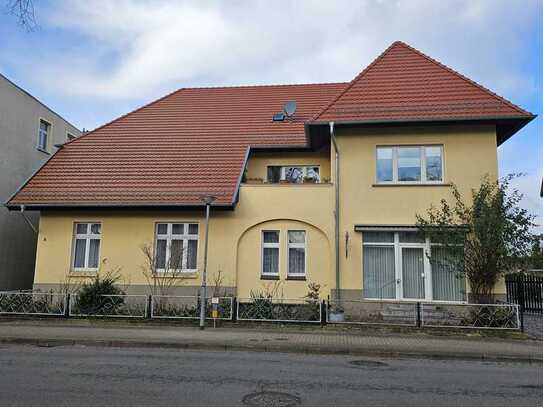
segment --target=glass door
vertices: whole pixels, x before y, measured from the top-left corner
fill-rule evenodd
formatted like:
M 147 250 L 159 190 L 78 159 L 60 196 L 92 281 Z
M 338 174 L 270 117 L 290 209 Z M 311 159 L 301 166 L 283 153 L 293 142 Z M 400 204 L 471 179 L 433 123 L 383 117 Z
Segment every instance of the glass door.
M 425 259 L 424 248 L 420 247 L 401 247 L 401 259 L 402 283 L 403 299 L 425 299 Z

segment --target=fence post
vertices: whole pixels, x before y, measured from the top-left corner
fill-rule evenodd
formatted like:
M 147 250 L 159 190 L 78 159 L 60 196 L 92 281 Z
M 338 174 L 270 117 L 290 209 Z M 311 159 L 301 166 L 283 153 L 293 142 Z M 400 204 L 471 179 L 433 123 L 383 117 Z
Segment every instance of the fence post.
M 321 320 L 320 322 L 322 326 L 326 325 L 327 321 L 327 312 L 326 301 L 323 299 L 320 305 L 321 309 L 320 316 L 321 316 Z
M 232 314 L 231 318 L 232 322 L 237 322 L 237 316 L 238 304 L 237 297 L 233 297 L 232 302 Z
M 516 277 L 516 285 L 517 297 L 519 308 L 519 312 L 520 326 L 521 332 L 524 332 L 524 318 L 525 300 L 525 296 L 524 285 L 523 281 L 522 276 L 518 275 Z
M 420 328 L 422 324 L 421 315 L 421 304 L 422 303 L 418 302 L 416 304 L 416 327 L 419 328 Z
M 147 302 L 146 318 L 148 319 L 152 319 L 152 310 L 153 302 L 152 295 L 148 295 Z
M 70 316 L 70 308 L 71 294 L 69 293 L 67 293 L 65 297 L 65 303 L 64 316 L 65 318 L 69 318 Z

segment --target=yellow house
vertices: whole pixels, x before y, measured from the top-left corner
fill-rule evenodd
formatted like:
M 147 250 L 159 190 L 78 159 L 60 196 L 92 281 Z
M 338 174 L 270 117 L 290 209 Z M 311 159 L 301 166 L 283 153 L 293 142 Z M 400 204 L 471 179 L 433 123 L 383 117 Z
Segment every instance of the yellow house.
M 430 263 L 428 254 L 435 246 L 416 232 L 416 216 L 448 196 L 451 182 L 467 196 L 485 174 L 497 178 L 497 147 L 529 122 L 534 116 L 405 44 L 397 41 L 349 83 L 180 89 L 63 145 L 52 157 L 6 204 L 12 210 L 37 210 L 41 212 L 34 288 L 45 290 L 89 280 L 99 271 L 116 270 L 129 293 L 149 293 L 150 286 L 173 268 L 172 294 L 195 295 L 201 284 L 204 265 L 206 199 L 214 198 L 210 207 L 207 272 L 208 285 L 218 284 L 241 299 L 256 293 L 273 291 L 277 297 L 299 299 L 305 295 L 311 282 L 320 284 L 323 298 L 328 295 L 349 299 L 467 301 L 466 282 Z M 504 294 L 504 287 L 497 286 L 496 295 Z

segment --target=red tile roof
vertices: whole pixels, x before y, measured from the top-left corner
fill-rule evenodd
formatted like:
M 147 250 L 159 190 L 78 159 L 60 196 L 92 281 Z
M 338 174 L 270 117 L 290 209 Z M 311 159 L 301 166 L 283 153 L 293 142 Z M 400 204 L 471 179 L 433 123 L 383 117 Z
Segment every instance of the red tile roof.
M 304 125 L 330 121 L 398 121 L 448 119 L 512 118 L 531 119 L 532 115 L 403 43 L 397 41 L 349 83 L 202 88 L 181 89 L 65 144 L 7 203 L 10 208 L 23 204 L 31 207 L 58 206 L 166 206 L 201 205 L 200 196 L 211 194 L 218 198 L 217 203 L 230 206 L 235 202 L 237 191 L 249 147 L 281 146 L 304 147 L 307 143 Z M 292 121 L 274 122 L 270 119 L 289 100 L 297 100 L 298 109 Z
M 249 146 L 306 146 L 304 124 L 328 101 L 344 87 L 345 83 L 328 84 L 228 87 L 181 89 L 65 144 L 15 196 L 8 205 L 199 205 L 201 196 L 211 194 L 217 197 L 217 204 L 232 204 Z M 273 113 L 279 112 L 287 100 L 297 100 L 297 109 L 294 119 L 281 122 L 272 122 Z
M 369 121 L 373 122 L 382 121 L 473 119 L 505 117 L 527 118 L 533 115 L 467 78 L 402 42 L 395 42 L 347 85 L 342 92 L 313 117 L 314 121 L 360 122 Z

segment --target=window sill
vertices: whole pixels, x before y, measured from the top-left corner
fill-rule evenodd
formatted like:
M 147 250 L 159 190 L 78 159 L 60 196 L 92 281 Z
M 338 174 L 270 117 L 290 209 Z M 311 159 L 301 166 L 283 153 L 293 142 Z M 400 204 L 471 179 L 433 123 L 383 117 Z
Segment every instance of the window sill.
M 46 150 L 39 147 L 36 147 L 37 150 L 45 154 L 50 155 L 51 153 Z
M 72 270 L 68 273 L 68 277 L 95 277 L 98 275 L 98 271 L 93 271 L 87 270 L 89 271 L 82 271 Z
M 371 185 L 373 186 L 371 187 L 449 187 L 453 184 L 447 183 L 375 183 Z
M 277 275 L 261 275 L 260 279 L 263 280 L 278 280 L 281 278 Z
M 286 280 L 301 281 L 306 281 L 306 277 L 304 276 L 287 276 Z
M 160 279 L 169 279 L 167 278 L 174 279 L 194 279 L 198 278 L 198 272 L 183 272 L 177 273 L 174 275 L 167 275 L 163 273 L 158 272 L 153 275 L 153 278 Z

